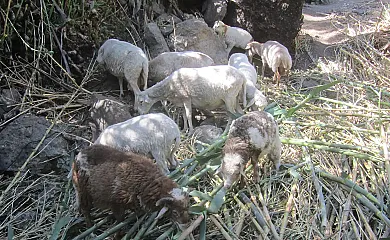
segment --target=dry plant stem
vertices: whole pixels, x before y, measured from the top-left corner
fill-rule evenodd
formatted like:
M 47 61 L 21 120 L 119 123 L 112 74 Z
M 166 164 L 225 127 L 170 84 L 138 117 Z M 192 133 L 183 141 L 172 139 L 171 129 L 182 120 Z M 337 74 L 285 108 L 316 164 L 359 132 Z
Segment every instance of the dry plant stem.
M 386 184 L 388 188 L 389 193 L 390 191 L 390 159 L 388 149 L 387 147 L 389 143 L 388 140 L 388 136 L 382 123 L 381 126 L 381 130 L 380 128 L 382 141 L 383 147 L 382 145 L 384 155 L 386 172 L 387 172 L 387 180 Z
M 256 218 L 256 219 L 262 228 L 268 228 L 268 227 L 265 220 L 264 221 L 264 216 L 262 214 L 257 208 L 246 195 L 242 192 L 240 192 L 239 195 L 243 201 L 244 203 L 248 204 L 254 214 Z
M 146 214 L 144 215 L 135 223 L 133 225 L 130 229 L 122 239 L 126 240 L 130 238 L 138 228 L 143 221 L 146 217 L 147 216 Z
M 340 183 L 352 189 L 358 193 L 362 194 L 364 196 L 372 202 L 376 204 L 377 206 L 382 207 L 387 213 L 387 206 L 385 205 L 381 205 L 381 203 L 370 193 L 366 190 L 355 183 L 345 178 L 338 177 L 323 171 L 317 170 L 319 174 L 320 177 L 324 177 L 336 182 Z
M 216 218 L 212 215 L 209 216 L 210 218 L 222 234 L 225 238 L 227 240 L 233 240 L 233 238 L 227 233 L 223 227 Z
M 100 221 L 90 228 L 85 231 L 76 237 L 72 239 L 75 240 L 83 239 L 97 229 L 108 221 L 108 217 L 106 217 Z
M 277 232 L 273 223 L 272 222 L 269 212 L 266 206 L 268 206 L 267 205 L 261 192 L 261 190 L 258 184 L 256 184 L 256 187 L 259 194 L 258 194 L 261 205 L 262 203 L 263 208 L 263 212 L 265 216 L 265 218 L 275 239 L 282 239 L 278 233 Z
M 112 228 L 107 231 L 106 231 L 102 234 L 96 237 L 95 240 L 102 240 L 111 235 L 115 233 L 125 226 L 133 220 L 133 217 L 129 217 L 129 218 L 118 224 Z
M 172 226 L 171 227 L 156 239 L 157 240 L 164 240 L 168 239 L 168 237 L 175 228 L 176 227 Z
M 343 212 L 341 216 L 340 225 L 340 234 L 346 234 L 349 228 L 349 223 L 348 221 L 350 212 L 352 211 L 351 206 L 351 196 L 349 193 L 346 201 L 344 205 Z M 354 182 L 356 181 L 357 173 L 357 167 L 358 167 L 355 159 L 353 159 L 352 181 Z
M 156 217 L 158 213 L 159 212 L 153 212 L 149 217 L 145 223 L 143 225 L 136 235 L 133 239 L 136 240 L 140 240 L 148 228 L 152 223 Z
M 289 197 L 286 205 L 284 214 L 280 229 L 280 239 L 283 239 L 287 224 L 288 224 L 288 217 L 291 212 L 293 205 L 294 196 L 297 190 L 297 186 L 298 180 L 297 178 L 294 178 L 291 189 Z
M 363 222 L 364 223 L 365 231 L 369 236 L 369 239 L 372 240 L 376 240 L 377 238 L 370 225 L 365 215 L 361 209 L 359 205 L 360 204 L 355 204 L 355 207 L 358 211 L 360 218 Z
M 368 147 L 350 145 L 342 144 L 338 144 L 326 142 L 315 140 L 301 139 L 289 138 L 281 137 L 281 142 L 286 144 L 290 144 L 303 146 L 322 145 L 335 148 L 353 150 L 371 152 L 378 153 L 379 155 L 379 151 L 367 148 Z
M 205 214 L 201 214 L 186 230 L 184 230 L 178 239 L 179 240 L 183 240 L 192 233 L 193 230 L 198 227 L 203 220 L 205 216 L 203 215 Z
M 243 224 L 245 220 L 246 216 L 248 212 L 247 209 L 245 209 L 241 208 L 240 211 L 240 215 L 238 219 L 239 219 L 234 230 L 234 233 L 238 236 L 236 237 L 240 237 L 241 232 L 242 230 Z
M 168 227 L 171 227 L 172 226 L 172 222 L 170 222 L 165 224 L 164 224 L 160 226 L 158 226 L 152 229 L 149 228 L 144 235 L 144 237 L 145 237 L 157 231 L 160 231 Z
M 260 239 L 265 240 L 269 240 L 269 239 L 266 232 L 259 224 L 255 218 L 251 217 L 251 220 L 253 224 L 254 224 L 256 228 L 260 233 L 259 237 L 257 238 Z

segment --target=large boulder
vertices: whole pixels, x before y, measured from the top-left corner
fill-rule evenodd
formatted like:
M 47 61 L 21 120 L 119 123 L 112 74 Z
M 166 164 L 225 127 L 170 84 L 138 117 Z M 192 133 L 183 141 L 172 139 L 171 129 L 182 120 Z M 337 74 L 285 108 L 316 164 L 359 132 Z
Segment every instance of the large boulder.
M 225 17 L 227 10 L 227 0 L 207 0 L 203 3 L 202 10 L 204 17 L 205 22 L 211 27 L 213 26 L 215 21 L 221 20 Z
M 35 148 L 45 134 L 51 123 L 47 121 L 44 117 L 40 117 L 33 115 L 22 115 L 7 125 L 0 133 L 0 172 L 7 171 L 18 171 Z M 56 126 L 54 126 L 49 133 L 25 169 L 35 174 L 40 173 L 48 173 L 52 171 L 61 172 L 68 172 L 70 169 L 71 160 L 68 154 L 68 143 L 60 134 L 63 130 Z
M 153 59 L 154 58 L 158 55 L 164 52 L 169 52 L 169 49 L 167 44 L 157 24 L 153 22 L 154 23 L 148 23 L 145 27 L 145 37 L 144 39 L 149 48 L 150 57 Z
M 174 25 L 177 24 L 182 21 L 181 19 L 176 16 L 172 14 L 167 14 L 165 13 L 156 18 L 156 22 L 160 30 L 164 37 L 168 37 L 173 31 L 174 29 Z
M 130 106 L 117 101 L 113 99 L 110 99 L 100 95 L 92 95 L 91 101 L 90 116 L 92 120 L 91 124 L 92 132 L 92 141 L 96 140 L 101 132 L 106 128 L 111 125 L 128 120 L 132 117 L 130 113 Z
M 212 58 L 216 64 L 227 64 L 228 60 L 228 54 L 226 50 L 226 46 L 223 39 L 219 38 L 215 32 L 201 19 L 191 19 L 178 23 L 176 26 L 175 32 L 170 35 L 170 39 L 173 43 L 173 47 L 172 51 L 196 51 L 201 52 L 206 54 Z
M 301 28 L 303 21 L 302 11 L 304 0 L 231 0 L 228 4 L 228 10 L 223 22 L 231 26 L 240 27 L 249 31 L 255 40 L 259 42 L 264 42 L 270 40 L 275 40 L 281 43 L 287 47 L 291 54 L 295 52 L 294 40 Z

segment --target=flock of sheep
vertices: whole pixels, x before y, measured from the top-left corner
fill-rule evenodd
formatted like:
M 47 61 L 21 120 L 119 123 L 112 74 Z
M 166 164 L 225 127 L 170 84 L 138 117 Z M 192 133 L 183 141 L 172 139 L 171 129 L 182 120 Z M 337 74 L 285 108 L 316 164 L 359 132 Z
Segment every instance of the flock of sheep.
M 274 80 L 279 83 L 280 75 L 287 75 L 291 67 L 291 57 L 285 47 L 276 41 L 270 41 L 263 43 L 254 42 L 252 37 L 246 30 L 226 25 L 218 20 L 213 28 L 226 42 L 228 53 L 234 47 L 246 49 L 248 54 L 237 53 L 230 55 L 228 65 L 214 65 L 214 61 L 207 55 L 199 52 L 164 52 L 149 62 L 142 49 L 129 43 L 113 39 L 107 40 L 99 49 L 97 61 L 119 79 L 120 87 L 120 96 L 123 96 L 123 79 L 128 83 L 128 88 L 133 90 L 135 98 L 134 107 L 140 115 L 123 122 L 112 125 L 103 130 L 92 146 L 82 150 L 77 156 L 72 166 L 72 177 L 78 205 L 85 218 L 88 226 L 93 226 L 90 212 L 92 207 L 103 209 L 110 208 L 118 222 L 123 220 L 125 210 L 129 209 L 137 213 L 159 210 L 158 219 L 165 213 L 181 226 L 189 222 L 188 208 L 189 202 L 189 195 L 167 176 L 169 169 L 173 169 L 179 165 L 174 155 L 180 143 L 180 131 L 178 125 L 167 116 L 161 113 L 148 113 L 152 105 L 159 101 L 168 101 L 176 106 L 184 108 L 184 129 L 192 133 L 194 129 L 192 122 L 192 107 L 207 112 L 223 107 L 232 114 L 237 113 L 245 114 L 235 120 L 229 120 L 230 128 L 222 153 L 222 164 L 218 171 L 224 182 L 224 188 L 228 189 L 240 176 L 250 158 L 254 167 L 253 178 L 258 181 L 259 174 L 258 159 L 265 156 L 274 163 L 277 170 L 280 166 L 281 146 L 277 124 L 271 115 L 263 111 L 267 103 L 267 99 L 257 87 L 257 73 L 250 61 L 255 54 L 260 56 L 263 64 L 262 73 L 263 78 L 265 65 L 269 66 L 274 73 Z M 148 79 L 155 85 L 147 89 Z M 143 85 L 143 91 L 139 90 L 139 85 Z M 251 111 L 244 113 L 243 108 Z

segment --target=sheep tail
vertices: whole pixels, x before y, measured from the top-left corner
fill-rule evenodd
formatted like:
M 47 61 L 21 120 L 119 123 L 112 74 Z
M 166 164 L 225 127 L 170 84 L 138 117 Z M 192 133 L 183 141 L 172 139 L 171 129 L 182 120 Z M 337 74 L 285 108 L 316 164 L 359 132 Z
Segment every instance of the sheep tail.
M 105 47 L 100 47 L 100 49 L 98 51 L 98 55 L 96 61 L 99 63 L 103 62 L 104 48 Z
M 147 89 L 148 73 L 148 61 L 146 60 L 147 61 L 143 61 L 142 65 L 141 78 L 142 78 L 144 82 L 144 86 L 143 90 L 146 90 Z

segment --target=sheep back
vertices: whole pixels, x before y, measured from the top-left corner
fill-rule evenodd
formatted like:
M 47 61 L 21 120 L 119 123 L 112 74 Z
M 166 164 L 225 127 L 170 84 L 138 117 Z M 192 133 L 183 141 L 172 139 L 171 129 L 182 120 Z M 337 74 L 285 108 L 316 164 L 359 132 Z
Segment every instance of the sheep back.
M 176 123 L 167 116 L 161 113 L 152 113 L 135 117 L 126 121 L 109 126 L 102 132 L 94 144 L 100 144 L 110 146 L 123 151 L 130 151 L 148 156 L 153 156 L 162 171 L 168 174 L 169 172 L 166 162 L 168 161 L 173 168 L 177 163 L 173 155 L 177 148 L 180 142 L 180 131 Z
M 277 124 L 274 119 L 269 113 L 262 111 L 253 111 L 255 112 L 250 112 L 234 120 L 228 133 L 228 136 L 222 151 L 222 163 L 221 170 L 225 184 L 228 188 L 239 176 L 241 171 L 251 157 L 256 159 L 251 160 L 256 162 L 258 158 L 267 155 L 268 158 L 274 162 L 276 169 L 278 169 L 280 165 L 281 146 Z
M 253 38 L 250 33 L 245 30 L 241 28 L 235 27 L 230 27 L 230 25 L 227 29 L 225 36 L 226 40 L 224 40 L 228 43 L 234 44 L 233 46 L 243 49 L 247 46 L 247 44 L 253 40 Z
M 102 209 L 111 209 L 118 220 L 123 220 L 124 210 L 128 209 L 138 213 L 142 213 L 157 210 L 163 206 L 156 204 L 160 199 L 170 197 L 172 201 L 164 202 L 165 206 L 180 213 L 175 220 L 181 223 L 188 221 L 188 195 L 184 194 L 175 182 L 164 175 L 153 162 L 152 160 L 144 156 L 128 152 L 122 152 L 109 146 L 97 145 L 93 145 L 79 152 L 73 165 L 73 181 L 82 212 L 90 217 L 89 212 L 92 207 L 96 207 Z
M 262 45 L 262 51 L 261 56 L 262 58 L 272 70 L 274 73 L 278 70 L 281 75 L 286 75 L 287 71 L 291 69 L 292 65 L 292 60 L 287 48 L 278 42 L 276 41 L 268 41 L 263 44 Z
M 154 84 L 164 79 L 176 70 L 184 67 L 189 68 L 196 68 L 209 66 L 214 65 L 214 61 L 209 56 L 205 54 L 200 52 L 188 51 L 182 52 L 168 52 L 162 53 L 149 62 L 149 78 Z
M 254 84 L 258 83 L 257 82 L 257 74 L 256 70 L 253 65 L 249 62 L 248 58 L 245 54 L 239 53 L 235 53 L 230 56 L 229 60 L 228 65 L 233 67 L 237 69 L 242 73 L 243 73 L 246 78 L 247 82 L 250 81 Z
M 118 78 L 125 78 L 129 84 L 137 85 L 139 80 L 146 84 L 147 80 L 148 76 L 148 60 L 142 49 L 134 45 L 127 42 L 122 41 L 115 39 L 108 39 L 100 48 L 98 52 L 97 62 L 101 64 L 112 74 Z M 134 93 L 139 93 L 139 88 L 133 89 Z

